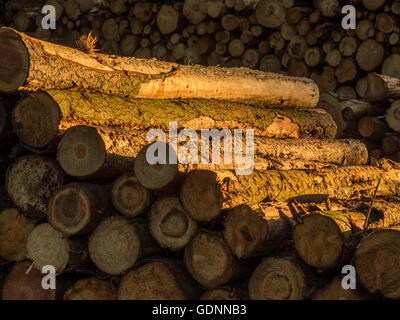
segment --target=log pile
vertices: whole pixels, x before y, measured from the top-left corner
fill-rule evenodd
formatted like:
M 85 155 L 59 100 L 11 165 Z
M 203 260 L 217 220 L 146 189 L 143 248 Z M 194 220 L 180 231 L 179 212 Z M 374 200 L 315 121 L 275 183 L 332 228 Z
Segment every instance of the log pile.
M 0 94 L 7 94 L 1 102 L 0 138 L 6 141 L 4 166 L 0 166 L 0 176 L 5 176 L 0 190 L 0 270 L 4 274 L 1 299 L 129 300 L 136 299 L 238 299 L 271 300 L 400 298 L 399 256 L 400 240 L 400 164 L 383 158 L 369 166 L 366 144 L 358 139 L 336 139 L 339 125 L 332 108 L 325 107 L 336 96 L 321 105 L 324 97 L 312 79 L 243 68 L 208 67 L 177 64 L 185 60 L 162 61 L 142 59 L 131 53 L 114 56 L 78 50 L 37 39 L 11 28 L 0 28 Z M 307 19 L 320 23 L 319 11 L 324 17 L 335 18 L 336 9 L 316 0 L 317 11 L 298 10 L 293 1 L 260 1 L 254 11 L 243 1 L 186 1 L 177 6 L 127 1 L 110 1 L 111 15 L 133 17 L 125 28 L 142 27 L 140 45 L 148 49 L 159 31 L 159 45 L 167 38 L 168 44 L 177 30 L 188 33 L 187 42 L 196 40 L 190 35 L 210 35 L 208 22 L 219 21 L 224 30 L 218 37 L 233 36 L 241 29 L 241 37 L 226 41 L 227 51 L 237 60 L 239 56 L 253 68 L 255 52 L 242 49 L 244 41 L 250 47 L 268 31 L 280 28 L 280 34 L 294 32 L 293 38 L 283 39 L 274 31 L 267 39 L 277 53 L 287 47 L 290 64 L 307 62 L 310 67 L 320 66 L 313 59 L 323 52 L 308 49 L 307 34 L 321 29 L 307 26 Z M 148 154 L 157 144 L 149 142 L 147 135 L 150 129 L 165 130 L 165 155 L 170 159 L 179 155 L 180 143 L 175 147 L 171 121 L 177 121 L 177 130 L 191 129 L 197 132 L 205 129 L 254 130 L 254 167 L 243 176 L 235 171 L 244 161 L 226 163 L 223 154 L 207 154 L 207 162 L 149 162 Z M 89 1 L 68 0 L 59 18 L 66 30 L 79 29 L 84 17 L 97 24 L 113 53 L 136 52 L 130 47 L 138 39 L 116 37 L 125 24 L 115 18 L 99 19 L 107 9 Z M 379 82 L 357 106 L 340 114 L 371 115 L 381 105 L 397 98 L 396 79 L 377 75 L 367 77 L 368 85 Z M 358 283 L 356 290 L 345 290 L 342 285 L 341 268 L 350 264 L 356 267 Z M 41 268 L 51 264 L 57 273 L 56 290 L 46 290 L 41 287 Z M 14 11 L 24 12 L 14 22 L 30 24 L 34 16 L 9 2 L 6 8 L 6 21 Z M 358 48 L 350 39 L 343 42 L 340 54 L 350 57 Z M 184 58 L 200 52 L 174 38 L 175 45 L 184 45 Z M 225 150 L 227 139 L 219 138 L 221 150 Z M 248 19 L 239 19 L 237 13 L 248 14 Z M 194 29 L 191 33 L 185 25 L 188 20 Z M 247 145 L 247 134 L 239 139 Z M 368 43 L 363 50 L 371 50 Z

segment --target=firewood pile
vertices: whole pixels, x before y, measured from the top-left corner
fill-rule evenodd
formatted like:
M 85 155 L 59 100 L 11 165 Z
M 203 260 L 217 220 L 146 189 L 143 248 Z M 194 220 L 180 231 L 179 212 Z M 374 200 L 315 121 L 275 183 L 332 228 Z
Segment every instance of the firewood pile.
M 177 59 L 167 61 L 144 59 L 121 53 L 117 39 L 103 39 L 117 43 L 117 56 L 63 46 L 37 39 L 11 28 L 1 28 L 0 33 L 0 137 L 1 141 L 0 176 L 3 182 L 0 191 L 0 249 L 3 299 L 202 299 L 206 300 L 229 299 L 277 300 L 296 299 L 400 299 L 399 255 L 400 251 L 400 164 L 388 159 L 378 159 L 370 165 L 366 143 L 356 138 L 337 139 L 339 127 L 334 108 L 348 103 L 393 104 L 385 110 L 388 125 L 396 119 L 396 77 L 368 73 L 366 100 L 349 99 L 341 94 L 324 93 L 312 79 L 284 73 L 273 73 L 245 68 L 204 67 Z M 249 13 L 249 28 L 260 25 L 261 35 L 253 35 L 255 43 L 267 29 L 279 28 L 292 10 L 300 13 L 300 21 L 309 19 L 308 11 L 293 6 L 293 1 L 261 1 L 255 9 L 237 7 L 236 1 L 220 3 L 222 13 L 210 20 L 210 12 L 201 11 L 202 1 L 188 1 L 163 10 L 163 6 L 152 5 L 145 11 L 148 2 L 110 1 L 111 16 L 127 15 L 149 27 L 152 36 L 157 25 L 162 42 L 179 29 L 171 27 L 171 16 L 186 17 L 195 28 L 176 43 L 189 40 L 203 22 L 219 20 L 229 36 L 241 29 L 228 27 L 237 13 Z M 151 128 L 165 131 L 167 156 L 173 153 L 170 121 L 176 121 L 178 130 L 229 129 L 254 130 L 254 169 L 248 174 L 240 175 L 235 172 L 241 163 L 225 163 L 222 155 L 219 163 L 148 163 L 147 152 L 152 146 L 146 136 Z M 102 17 L 104 4 L 91 6 L 85 14 L 78 1 L 66 1 L 66 19 L 60 14 L 65 30 L 84 29 L 83 17 Z M 57 289 L 42 289 L 42 268 L 51 265 L 57 271 Z M 342 266 L 355 266 L 358 287 L 354 290 L 343 289 Z M 278 20 L 279 26 L 267 26 L 257 19 L 257 10 L 270 3 L 277 11 L 268 21 Z M 363 123 L 377 115 L 355 107 L 351 109 Z M 15 9 L 32 19 L 27 10 L 6 8 L 6 20 Z M 327 14 L 321 0 L 318 11 Z M 282 2 L 285 15 L 278 15 Z M 70 6 L 77 9 L 73 20 Z M 110 23 L 99 19 L 102 28 Z M 292 51 L 302 48 L 293 43 Z M 280 50 L 272 48 L 276 58 Z

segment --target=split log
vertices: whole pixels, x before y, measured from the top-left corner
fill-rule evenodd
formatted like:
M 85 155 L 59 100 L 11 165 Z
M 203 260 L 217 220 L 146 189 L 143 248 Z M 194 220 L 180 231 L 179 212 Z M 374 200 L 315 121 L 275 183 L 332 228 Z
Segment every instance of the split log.
M 185 211 L 179 201 L 179 198 L 175 197 L 167 197 L 163 198 L 159 198 L 152 206 L 149 217 L 149 229 L 152 236 L 161 247 L 176 251 L 182 249 L 187 245 L 197 232 L 197 224 Z
M 48 221 L 55 229 L 67 235 L 82 234 L 88 233 L 94 229 L 101 219 L 107 215 L 109 206 L 109 187 L 107 186 L 84 183 L 78 183 L 74 182 L 64 186 L 56 191 L 49 200 L 48 209 Z
M 125 218 L 115 216 L 106 219 L 101 222 L 92 233 L 89 238 L 89 254 L 94 264 L 102 271 L 109 274 L 116 275 L 121 274 L 133 266 L 140 257 L 153 254 L 159 251 L 151 237 L 147 229 L 147 225 L 141 220 L 130 221 Z
M 342 285 L 342 277 L 337 276 L 326 285 L 323 287 L 316 290 L 312 295 L 311 299 L 314 300 L 361 300 L 361 298 L 355 289 L 344 289 Z
M 363 286 L 372 294 L 378 293 L 382 294 L 385 298 L 396 299 L 400 299 L 400 276 L 398 271 L 400 267 L 398 258 L 400 254 L 400 231 L 387 229 L 388 230 L 376 230 L 364 238 L 360 243 L 354 255 L 354 265 L 357 271 L 357 277 Z
M 134 58 L 114 58 L 110 60 L 109 56 L 93 54 L 89 56 L 80 51 L 33 39 L 12 29 L 2 28 L 0 34 L 3 50 L 0 55 L 4 56 L 2 67 L 3 71 L 0 85 L 0 92 L 14 92 L 19 89 L 31 91 L 55 89 L 69 89 L 142 98 L 172 99 L 177 98 L 209 98 L 227 100 L 243 101 L 260 105 L 286 106 L 310 108 L 315 107 L 318 100 L 318 88 L 312 80 L 265 73 L 253 70 L 227 69 L 212 67 L 189 66 L 177 65 L 172 63 L 141 60 Z M 282 91 L 288 94 L 282 95 Z
M 208 289 L 215 288 L 229 282 L 246 276 L 250 270 L 248 262 L 242 261 L 237 261 L 234 257 L 228 246 L 222 237 L 215 233 L 204 231 L 199 232 L 185 248 L 184 261 L 187 269 L 193 278 L 203 287 Z
M 375 73 L 369 73 L 367 76 L 367 88 L 365 96 L 367 100 L 374 101 L 383 101 L 391 98 L 395 99 L 400 98 L 400 79 L 393 77 L 382 75 Z
M 113 287 L 111 283 L 107 281 L 94 278 L 89 278 L 87 279 L 83 279 L 78 281 L 71 287 L 65 292 L 63 299 L 66 300 L 116 300 L 117 290 Z
M 114 207 L 121 213 L 125 215 L 134 217 L 144 213 L 150 205 L 152 201 L 152 192 L 148 189 L 144 187 L 139 183 L 137 179 L 133 173 L 125 173 L 116 179 L 112 186 L 111 195 L 112 202 Z
M 172 260 L 155 260 L 138 267 L 129 272 L 123 277 L 118 290 L 118 300 L 189 300 L 198 299 L 199 295 L 199 288 L 190 277 L 184 267 Z
M 15 209 L 4 209 L 0 214 L 0 257 L 6 260 L 11 261 L 20 261 L 26 259 L 26 249 L 27 239 L 34 226 L 34 222 L 30 219 L 25 217 L 21 214 Z
M 14 127 L 19 138 L 24 144 L 33 148 L 42 148 L 48 145 L 64 132 L 65 128 L 71 127 L 71 122 L 79 122 L 83 125 L 98 125 L 102 126 L 125 125 L 135 129 L 148 129 L 154 127 L 168 131 L 171 118 L 177 121 L 180 128 L 187 128 L 196 130 L 217 128 L 221 129 L 228 128 L 232 129 L 239 128 L 243 129 L 250 128 L 255 130 L 255 135 L 280 138 L 315 137 L 332 138 L 336 135 L 334 123 L 329 115 L 317 109 L 309 110 L 283 108 L 279 109 L 271 109 L 255 108 L 239 103 L 210 100 L 157 100 L 122 98 L 105 95 L 86 94 L 77 92 L 57 91 L 49 91 L 45 93 L 39 93 L 22 99 L 17 105 L 13 112 Z
M 279 216 L 270 216 L 267 214 L 262 214 L 253 210 L 248 205 L 241 205 L 226 212 L 226 217 L 224 223 L 224 239 L 237 258 L 244 259 L 253 256 L 264 256 L 278 250 L 284 241 L 290 237 L 291 231 L 291 225 L 289 219 Z
M 32 217 L 39 218 L 46 217 L 48 200 L 54 192 L 64 184 L 66 178 L 64 173 L 59 166 L 53 159 L 31 154 L 20 158 L 10 165 L 7 171 L 5 185 L 8 193 L 13 202 L 27 214 Z
M 24 261 L 14 265 L 4 281 L 2 288 L 2 300 L 55 300 L 56 296 L 56 290 L 50 289 L 49 290 L 43 289 L 42 284 L 43 274 L 38 270 L 31 268 L 32 263 L 28 261 Z

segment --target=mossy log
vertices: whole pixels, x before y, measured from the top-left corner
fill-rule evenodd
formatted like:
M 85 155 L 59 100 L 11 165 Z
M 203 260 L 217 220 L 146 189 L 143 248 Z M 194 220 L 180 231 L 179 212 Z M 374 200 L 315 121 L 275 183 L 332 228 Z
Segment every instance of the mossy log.
M 29 261 L 24 261 L 15 264 L 5 279 L 2 288 L 2 300 L 56 300 L 56 290 L 51 289 L 47 290 L 42 288 L 42 280 L 44 275 L 39 271 L 31 267 L 32 263 Z
M 165 259 L 160 259 L 149 262 L 130 271 L 123 277 L 118 290 L 118 300 L 188 300 L 198 299 L 200 291 L 196 283 L 190 277 L 184 267 L 178 262 Z
M 380 293 L 386 298 L 395 299 L 400 299 L 400 262 L 399 258 L 400 252 L 400 230 L 381 229 L 371 233 L 361 241 L 355 253 L 353 262 L 357 272 L 357 276 L 363 287 L 367 289 L 371 294 Z
M 240 261 L 235 258 L 225 240 L 217 233 L 201 230 L 186 247 L 184 255 L 184 261 L 187 269 L 193 278 L 203 287 L 209 289 L 218 287 L 232 281 L 248 276 L 251 271 L 250 263 L 246 261 Z
M 86 54 L 78 50 L 35 39 L 9 28 L 1 28 L 0 33 L 0 55 L 3 56 L 1 68 L 3 71 L 0 80 L 0 91 L 10 93 L 19 90 L 33 91 L 55 89 L 65 89 L 144 98 L 170 99 L 179 98 L 210 98 L 226 100 L 241 100 L 263 106 L 312 108 L 316 106 L 319 94 L 318 88 L 314 81 L 304 78 L 297 78 L 254 70 L 237 68 L 233 69 L 215 67 L 187 66 L 153 60 L 149 60 L 133 58 L 124 58 L 99 54 Z
M 297 138 L 301 137 L 332 138 L 336 135 L 336 125 L 330 115 L 322 110 L 316 109 L 309 110 L 284 108 L 272 109 L 255 108 L 242 103 L 203 99 L 169 100 L 140 99 L 126 98 L 100 94 L 92 94 L 55 90 L 45 92 L 39 92 L 21 99 L 13 112 L 13 120 L 17 135 L 24 144 L 34 148 L 43 148 L 56 138 L 68 122 L 78 123 L 84 125 L 97 125 L 101 126 L 124 125 L 131 129 L 144 130 L 155 128 L 169 130 L 171 121 L 176 121 L 178 130 L 187 128 L 195 130 L 208 129 L 254 129 L 254 135 L 275 138 Z
M 107 215 L 110 203 L 110 189 L 108 186 L 74 182 L 64 186 L 56 191 L 49 200 L 48 209 L 48 219 L 50 224 L 57 230 L 67 235 L 82 234 L 87 233 L 94 229 L 100 220 Z
M 78 281 L 65 292 L 63 299 L 66 300 L 116 300 L 117 291 L 109 281 L 92 278 L 84 279 Z

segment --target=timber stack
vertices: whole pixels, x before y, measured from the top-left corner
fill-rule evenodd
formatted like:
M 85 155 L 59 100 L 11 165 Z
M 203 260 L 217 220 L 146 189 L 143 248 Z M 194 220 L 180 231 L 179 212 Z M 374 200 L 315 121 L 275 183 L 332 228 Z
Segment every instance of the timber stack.
M 360 133 L 368 130 L 362 125 L 385 109 L 387 124 L 396 131 L 398 80 L 395 75 L 372 73 L 366 77 L 368 89 L 363 100 L 344 98 L 344 93 L 326 93 L 311 72 L 324 60 L 313 61 L 318 50 L 311 50 L 332 31 L 329 24 L 317 29 L 323 17 L 334 19 L 337 10 L 330 11 L 332 1 L 316 1 L 312 11 L 291 1 L 187 1 L 161 5 L 138 1 L 111 0 L 109 8 L 94 1 L 39 1 L 56 6 L 60 38 L 66 30 L 78 37 L 89 34 L 78 41 L 79 49 L 55 43 L 53 32 L 28 32 L 38 20 L 32 6 L 17 6 L 21 1 L 8 1 L 4 20 L 14 24 L 0 29 L 0 139 L 3 156 L 0 160 L 0 269 L 2 276 L 2 299 L 88 300 L 185 299 L 240 299 L 271 300 L 400 298 L 399 252 L 400 242 L 400 164 L 388 159 L 378 159 L 369 165 L 368 141 L 348 136 L 340 138 L 337 106 L 345 105 L 350 109 L 339 113 L 360 117 Z M 357 289 L 344 290 L 341 276 L 342 266 L 355 265 L 358 281 Z M 57 290 L 44 290 L 41 285 L 41 269 L 52 264 L 57 274 Z M 281 72 L 279 53 L 286 48 L 287 64 L 305 64 L 306 74 Z M 232 143 L 227 132 L 242 132 L 234 144 L 234 156 L 231 162 L 225 160 Z M 199 66 L 209 49 L 221 62 Z M 205 140 L 201 134 L 205 129 L 225 133 Z M 96 37 L 103 53 L 94 51 L 92 35 Z M 184 50 L 180 59 L 169 53 L 178 47 Z M 257 62 L 261 54 L 268 56 L 266 68 Z M 213 152 L 191 152 L 193 144 Z M 341 46 L 347 57 L 350 43 L 347 38 Z M 369 6 L 380 1 L 361 1 L 368 10 L 376 10 Z M 216 153 L 215 142 L 224 151 Z M 200 45 L 207 45 L 207 51 L 201 52 Z M 149 161 L 149 153 L 158 161 Z

